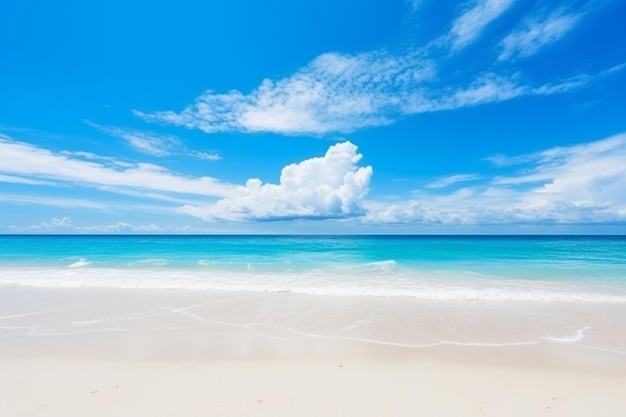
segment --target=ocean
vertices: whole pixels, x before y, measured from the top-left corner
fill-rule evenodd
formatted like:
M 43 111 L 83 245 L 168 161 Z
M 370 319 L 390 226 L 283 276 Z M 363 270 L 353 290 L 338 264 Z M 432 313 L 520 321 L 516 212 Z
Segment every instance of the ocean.
M 343 297 L 400 297 L 425 300 L 525 301 L 567 303 L 609 303 L 626 304 L 626 237 L 622 236 L 162 236 L 2 235 L 0 239 L 0 286 L 75 288 L 129 288 L 203 290 L 309 294 Z

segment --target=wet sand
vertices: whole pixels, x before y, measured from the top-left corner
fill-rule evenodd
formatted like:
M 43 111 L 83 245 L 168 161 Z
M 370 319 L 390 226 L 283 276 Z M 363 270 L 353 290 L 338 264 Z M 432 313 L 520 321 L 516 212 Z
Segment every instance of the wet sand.
M 0 287 L 0 415 L 13 416 L 285 416 L 543 416 L 615 416 L 626 408 L 626 337 L 624 305 L 578 304 L 551 305 L 520 303 L 441 303 L 407 299 L 303 296 L 292 294 L 267 294 L 95 289 L 44 289 Z

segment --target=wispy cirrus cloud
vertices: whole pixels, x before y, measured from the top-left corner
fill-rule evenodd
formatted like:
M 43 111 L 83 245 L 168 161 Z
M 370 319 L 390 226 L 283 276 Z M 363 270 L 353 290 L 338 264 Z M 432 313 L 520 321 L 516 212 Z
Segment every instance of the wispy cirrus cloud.
M 311 158 L 298 163 L 290 164 L 282 169 L 279 184 L 265 183 L 255 178 L 248 180 L 244 186 L 238 187 L 235 194 L 208 205 L 187 205 L 180 208 L 179 212 L 209 221 L 218 220 L 248 220 L 267 221 L 291 219 L 313 219 L 346 218 L 364 215 L 364 210 L 361 203 L 368 190 L 372 171 L 371 166 L 359 167 L 358 163 L 362 156 L 357 153 L 357 147 L 348 141 L 331 146 L 323 156 Z
M 619 65 L 596 74 L 591 75 L 583 74 L 558 80 L 556 82 L 533 86 L 525 84 L 520 74 L 502 76 L 495 73 L 483 73 L 466 86 L 462 87 L 443 87 L 434 95 L 430 97 L 418 96 L 406 96 L 402 106 L 403 114 L 415 114 L 458 109 L 515 99 L 520 97 L 543 96 L 565 93 L 601 81 L 615 72 L 623 70 L 626 65 Z
M 109 135 L 123 139 L 127 145 L 139 152 L 154 156 L 161 157 L 170 155 L 176 150 L 182 147 L 182 143 L 177 137 L 157 134 L 128 129 L 124 129 L 116 127 L 99 125 L 88 120 L 84 120 L 86 124 L 95 128 Z
M 178 194 L 186 194 L 209 197 L 222 197 L 230 195 L 236 187 L 211 177 L 189 177 L 172 172 L 158 165 L 116 160 L 112 158 L 98 158 L 92 154 L 60 152 L 56 153 L 29 143 L 16 141 L 5 135 L 0 134 L 0 172 L 3 176 L 0 180 L 21 181 L 25 183 L 41 183 L 60 185 L 69 184 L 108 190 L 136 190 L 148 192 L 162 192 Z
M 422 4 L 424 0 L 406 0 L 407 5 L 409 6 L 412 12 L 414 12 L 418 10 Z
M 31 179 L 29 178 L 25 178 L 17 176 L 7 175 L 0 174 L 0 182 L 17 184 L 38 185 L 47 185 L 51 184 L 50 182 Z
M 458 17 L 454 20 L 450 34 L 452 41 L 452 50 L 458 50 L 466 46 L 478 38 L 486 27 L 500 16 L 513 5 L 514 0 L 477 0 Z
M 501 156 L 495 159 L 499 165 L 520 165 L 519 171 L 485 180 L 475 185 L 462 188 L 448 194 L 426 192 L 422 190 L 415 191 L 416 197 L 411 200 L 384 205 L 368 202 L 367 222 L 382 223 L 458 224 L 465 225 L 528 223 L 557 223 L 564 224 L 618 222 L 626 222 L 626 134 L 621 134 L 598 141 L 566 147 L 556 147 L 532 154 L 506 158 Z
M 456 174 L 440 178 L 427 184 L 425 188 L 432 188 L 434 189 L 445 188 L 451 185 L 461 183 L 473 181 L 481 179 L 482 177 L 481 175 L 473 174 Z
M 91 200 L 85 199 L 54 197 L 44 197 L 32 195 L 15 194 L 7 193 L 0 193 L 0 202 L 15 204 L 22 204 L 59 207 L 77 209 L 75 208 L 80 208 L 94 210 L 105 210 L 109 207 L 105 205 Z
M 582 87 L 603 74 L 582 75 L 535 86 L 528 85 L 520 74 L 502 75 L 489 72 L 478 74 L 466 85 L 437 85 L 434 66 L 429 60 L 406 59 L 377 53 L 353 56 L 337 54 L 326 54 L 292 76 L 276 82 L 265 80 L 259 88 L 248 95 L 235 91 L 223 94 L 208 91 L 181 112 L 166 111 L 151 113 L 135 111 L 136 115 L 144 120 L 199 129 L 207 133 L 236 131 L 251 132 L 270 132 L 293 135 L 308 134 L 320 135 L 331 132 L 352 132 L 362 128 L 390 124 L 402 116 L 468 107 L 493 102 L 498 102 L 525 96 L 558 94 Z
M 330 52 L 316 57 L 308 64 L 283 78 L 263 80 L 258 87 L 247 93 L 235 90 L 224 92 L 206 91 L 180 111 L 156 111 L 134 110 L 134 114 L 145 121 L 181 126 L 210 133 L 227 132 L 269 132 L 287 135 L 323 135 L 331 133 L 348 133 L 364 128 L 390 124 L 403 117 L 429 112 L 445 111 L 514 99 L 525 96 L 541 96 L 564 93 L 584 87 L 595 79 L 603 77 L 607 71 L 588 74 L 567 73 L 549 78 L 542 73 L 534 74 L 510 63 L 540 52 L 546 46 L 564 37 L 586 11 L 568 13 L 555 11 L 545 16 L 534 11 L 524 12 L 514 0 L 477 0 L 467 4 L 450 19 L 449 30 L 428 41 L 395 50 L 383 49 L 353 54 Z M 458 60 L 459 51 L 478 41 L 486 48 L 471 66 Z M 491 25 L 506 15 L 507 27 L 517 23 L 519 27 L 513 34 L 498 26 L 491 30 Z
M 174 155 L 184 155 L 193 157 L 199 159 L 214 161 L 220 160 L 221 156 L 216 152 L 203 152 L 193 151 L 187 148 L 181 139 L 172 135 L 166 135 L 132 129 L 128 129 L 111 126 L 104 126 L 87 120 L 83 120 L 86 124 L 95 128 L 109 135 L 120 138 L 129 146 L 138 152 L 157 157 L 164 157 Z
M 581 18 L 583 14 L 566 13 L 561 9 L 546 17 L 536 16 L 526 20 L 522 23 L 521 27 L 510 34 L 501 41 L 501 52 L 498 59 L 503 60 L 519 58 L 526 58 L 535 54 L 543 47 L 557 41 L 574 28 Z

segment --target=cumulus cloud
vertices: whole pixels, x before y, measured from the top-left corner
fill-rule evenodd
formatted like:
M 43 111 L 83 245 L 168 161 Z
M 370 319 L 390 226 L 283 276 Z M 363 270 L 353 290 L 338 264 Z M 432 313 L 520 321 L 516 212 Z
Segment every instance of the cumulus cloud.
M 366 221 L 374 223 L 477 224 L 539 223 L 543 222 L 568 224 L 581 223 L 626 222 L 626 134 L 620 134 L 603 140 L 567 147 L 557 147 L 533 154 L 514 157 L 507 160 L 501 156 L 496 159 L 500 166 L 519 165 L 519 170 L 511 174 L 499 176 L 474 186 L 461 188 L 450 194 L 430 193 L 419 190 L 413 199 L 384 206 L 371 204 Z
M 117 160 L 110 158 L 100 158 L 91 154 L 61 152 L 57 153 L 28 143 L 16 141 L 7 136 L 0 134 L 0 175 L 0 180 L 9 180 L 15 182 L 21 179 L 23 183 L 35 183 L 44 181 L 48 184 L 64 185 L 68 183 L 113 191 L 117 189 L 126 190 L 154 191 L 203 196 L 223 197 L 231 194 L 235 189 L 234 185 L 228 184 L 211 177 L 188 177 L 170 171 L 158 165 Z
M 368 189 L 372 172 L 371 166 L 359 167 L 358 163 L 363 156 L 357 152 L 357 147 L 348 141 L 331 146 L 323 157 L 316 157 L 286 166 L 282 169 L 279 184 L 265 183 L 255 178 L 248 180 L 245 185 L 237 188 L 235 194 L 220 200 L 214 204 L 203 206 L 186 205 L 181 208 L 180 212 L 206 220 L 261 220 L 345 218 L 364 215 L 364 210 L 361 203 Z
M 526 58 L 535 54 L 543 47 L 559 40 L 574 27 L 581 17 L 581 14 L 567 14 L 560 10 L 555 12 L 546 18 L 534 17 L 525 21 L 520 28 L 515 31 L 502 40 L 501 45 L 501 52 L 499 56 L 499 60 L 504 60 L 514 58 Z

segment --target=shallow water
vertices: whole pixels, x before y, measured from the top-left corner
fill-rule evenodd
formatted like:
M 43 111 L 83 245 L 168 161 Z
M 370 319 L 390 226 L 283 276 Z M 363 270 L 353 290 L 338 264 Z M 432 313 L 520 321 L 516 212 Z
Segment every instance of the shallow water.
M 626 303 L 626 237 L 480 236 L 0 236 L 0 285 L 10 286 L 181 289 L 231 291 L 275 292 L 343 296 L 409 297 L 424 300 L 472 300 L 497 301 Z

